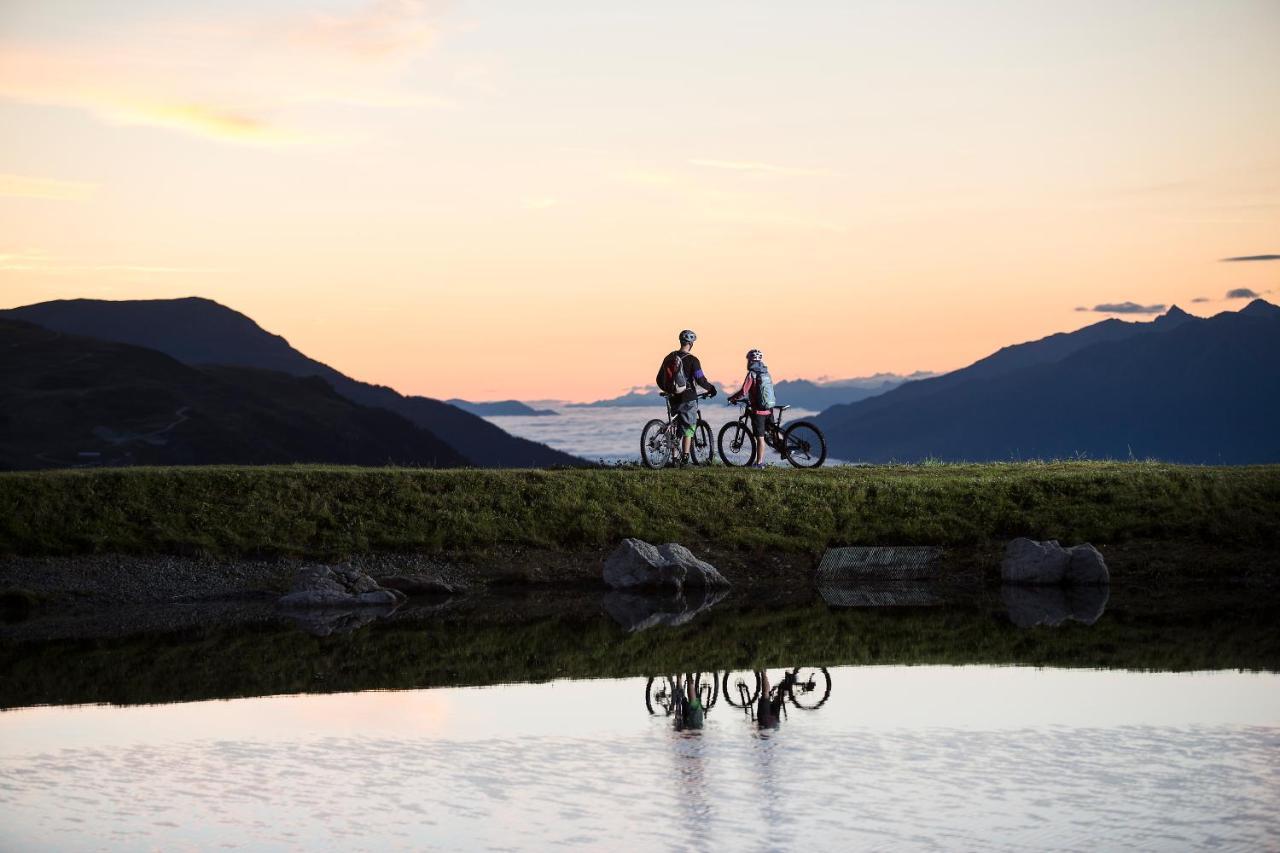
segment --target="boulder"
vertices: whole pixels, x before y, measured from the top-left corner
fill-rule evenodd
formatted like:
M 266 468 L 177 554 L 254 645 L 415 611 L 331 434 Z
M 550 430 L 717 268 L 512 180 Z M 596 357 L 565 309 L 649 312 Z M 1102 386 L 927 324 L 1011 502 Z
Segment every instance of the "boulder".
M 277 601 L 278 606 L 288 609 L 309 608 L 340 608 L 397 605 L 407 599 L 404 593 L 383 587 L 365 573 L 347 564 L 335 566 L 313 565 L 304 566 L 298 570 L 292 589 Z
M 1068 584 L 1081 585 L 1102 585 L 1109 584 L 1109 571 L 1102 555 L 1092 544 L 1084 543 L 1067 549 L 1070 558 L 1066 572 L 1065 580 Z
M 1002 580 L 1007 583 L 1022 584 L 1061 584 L 1066 577 L 1070 554 L 1055 540 L 1039 542 L 1026 538 L 1018 538 L 1009 542 L 1005 549 L 1001 567 Z
M 605 594 L 602 601 L 603 609 L 613 620 L 627 631 L 632 633 L 659 626 L 674 627 L 687 623 L 704 611 L 714 606 L 727 595 L 727 591 L 704 588 L 692 590 L 689 594 L 664 595 L 632 591 L 614 590 Z
M 684 587 L 728 587 L 728 583 L 713 566 L 697 558 L 686 548 L 673 542 L 659 547 L 635 538 L 627 538 L 604 560 L 603 577 L 606 584 L 615 589 L 666 589 L 678 592 Z

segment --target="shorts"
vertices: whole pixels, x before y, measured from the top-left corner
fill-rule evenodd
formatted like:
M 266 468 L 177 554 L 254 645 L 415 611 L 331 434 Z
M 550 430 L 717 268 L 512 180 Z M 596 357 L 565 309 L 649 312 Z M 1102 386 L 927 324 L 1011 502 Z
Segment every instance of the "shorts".
M 753 435 L 757 437 L 768 435 L 768 426 L 771 420 L 771 414 L 760 414 L 752 412 L 750 416 Z
M 675 413 L 678 423 L 683 428 L 685 436 L 693 436 L 699 416 L 699 407 L 698 402 L 696 398 L 674 405 Z

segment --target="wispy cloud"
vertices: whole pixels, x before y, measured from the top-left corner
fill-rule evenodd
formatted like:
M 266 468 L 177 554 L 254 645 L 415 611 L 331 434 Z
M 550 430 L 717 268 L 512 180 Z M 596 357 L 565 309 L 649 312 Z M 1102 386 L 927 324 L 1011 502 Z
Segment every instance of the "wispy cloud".
M 1116 314 L 1158 314 L 1164 312 L 1167 306 L 1163 304 L 1143 305 L 1129 301 L 1117 303 L 1104 303 L 1089 307 L 1081 306 L 1076 308 L 1076 312 L 1090 312 Z
M 1212 301 L 1207 297 L 1195 297 L 1191 299 L 1191 303 L 1206 303 Z
M 1222 262 L 1256 262 L 1275 261 L 1280 260 L 1280 254 L 1262 254 L 1258 255 L 1229 257 L 1221 259 Z
M 40 250 L 25 250 L 0 253 L 0 273 L 22 273 L 55 276 L 91 273 L 178 274 L 207 273 L 221 273 L 229 270 L 215 268 L 138 264 L 90 263 L 67 260 Z
M 690 159 L 689 163 L 696 166 L 737 172 L 789 176 L 833 177 L 838 175 L 838 173 L 822 169 L 802 168 L 786 166 L 760 162 L 736 161 L 713 159 Z
M 81 109 L 108 123 L 160 127 L 227 142 L 275 145 L 334 138 L 332 133 L 291 122 L 293 108 L 322 100 L 380 108 L 411 108 L 438 105 L 444 100 L 397 84 L 406 64 L 429 46 L 438 32 L 429 5 L 421 0 L 380 0 L 346 15 L 316 14 L 288 19 L 252 19 L 213 24 L 199 21 L 153 23 L 114 33 L 100 33 L 87 41 L 0 42 L 0 99 Z
M 1224 298 L 1228 300 L 1249 299 L 1254 299 L 1259 298 L 1261 294 L 1249 288 L 1236 288 L 1228 291 Z
M 90 198 L 96 190 L 96 185 L 92 183 L 69 181 L 12 174 L 0 174 L 0 196 L 67 201 L 81 201 Z

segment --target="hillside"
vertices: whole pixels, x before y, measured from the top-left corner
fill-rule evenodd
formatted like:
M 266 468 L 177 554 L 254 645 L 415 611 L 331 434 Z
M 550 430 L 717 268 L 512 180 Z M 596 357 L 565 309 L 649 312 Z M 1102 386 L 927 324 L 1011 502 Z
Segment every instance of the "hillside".
M 928 458 L 975 461 L 1038 458 L 1153 458 L 1176 462 L 1228 464 L 1280 461 L 1280 309 L 1259 299 L 1241 311 L 1198 320 L 1175 309 L 1151 323 L 1108 321 L 1075 332 L 1009 348 L 960 371 L 908 385 L 860 403 L 830 409 L 818 417 L 835 457 L 861 461 L 918 460 Z
M 483 467 L 535 467 L 585 464 L 581 459 L 528 440 L 517 438 L 475 415 L 433 398 L 402 395 L 390 388 L 357 381 L 297 351 L 282 337 L 265 331 L 247 316 L 205 298 L 164 300 L 60 300 L 0 311 L 0 317 L 22 320 L 62 332 L 140 346 L 160 351 L 188 365 L 221 365 L 259 368 L 300 376 L 319 376 L 341 395 L 357 404 L 387 409 L 430 431 L 475 465 Z
M 464 458 L 429 432 L 386 410 L 356 405 L 337 394 L 322 380 L 248 368 L 216 367 L 194 368 L 153 350 L 66 334 L 11 320 L 0 321 L 0 469 L 26 469 L 88 465 L 178 465 L 222 463 L 253 464 L 315 462 L 375 465 L 454 466 L 467 464 Z

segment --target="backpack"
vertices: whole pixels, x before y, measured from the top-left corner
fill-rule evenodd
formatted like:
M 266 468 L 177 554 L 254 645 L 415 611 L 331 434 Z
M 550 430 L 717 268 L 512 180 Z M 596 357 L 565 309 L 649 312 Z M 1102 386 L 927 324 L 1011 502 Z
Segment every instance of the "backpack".
M 677 351 L 665 358 L 658 373 L 657 383 L 660 389 L 669 394 L 682 394 L 688 386 L 684 365 L 685 354 Z
M 763 369 L 756 374 L 756 380 L 758 387 L 759 401 L 761 409 L 770 409 L 776 406 L 777 402 L 772 379 L 770 374 L 767 369 Z

